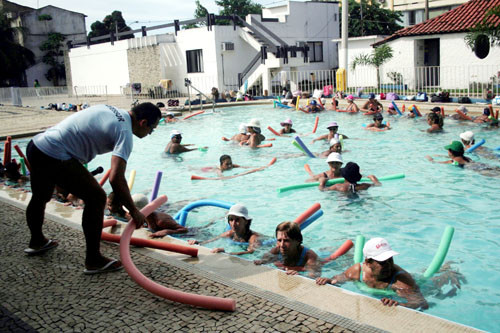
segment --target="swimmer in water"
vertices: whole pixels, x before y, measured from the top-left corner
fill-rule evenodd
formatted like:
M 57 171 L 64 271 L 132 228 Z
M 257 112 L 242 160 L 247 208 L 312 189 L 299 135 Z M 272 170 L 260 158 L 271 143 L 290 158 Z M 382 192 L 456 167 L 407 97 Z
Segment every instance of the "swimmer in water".
M 239 133 L 234 135 L 231 139 L 233 141 L 239 142 L 248 140 L 250 137 L 250 136 L 247 132 L 247 128 L 246 124 L 241 123 L 239 126 Z
M 164 151 L 167 154 L 178 154 L 195 150 L 198 150 L 198 148 L 188 148 L 188 146 L 193 146 L 193 144 L 181 144 L 182 137 L 182 133 L 176 130 L 172 130 L 170 136 L 170 141 L 167 145 Z M 208 149 L 208 147 L 204 147 L 201 149 Z
M 331 191 L 348 192 L 355 193 L 361 190 L 365 190 L 372 186 L 378 186 L 382 185 L 378 180 L 376 176 L 372 175 L 366 176 L 373 182 L 372 184 L 366 183 L 358 184 L 362 177 L 359 170 L 359 166 L 353 162 L 348 162 L 344 168 L 341 168 L 341 176 L 345 179 L 344 183 L 336 184 L 326 188 L 327 177 L 321 177 L 319 181 L 319 191 Z
M 256 248 L 260 246 L 260 242 L 259 240 L 260 234 L 253 231 L 250 228 L 252 220 L 248 214 L 248 210 L 244 205 L 237 203 L 231 207 L 227 214 L 227 220 L 230 226 L 230 230 L 226 231 L 218 236 L 209 240 L 201 242 L 194 240 L 190 240 L 187 242 L 191 245 L 197 244 L 201 245 L 209 243 L 221 238 L 230 238 L 232 241 L 240 243 L 248 243 L 247 249 L 243 251 L 228 253 L 232 255 L 240 255 L 252 253 L 254 252 Z M 210 251 L 216 253 L 225 252 L 225 248 L 215 248 Z
M 337 122 L 333 121 L 334 122 L 330 122 L 327 126 L 328 131 L 329 129 L 329 133 L 324 135 L 322 135 L 317 138 L 312 140 L 311 143 L 313 143 L 320 140 L 327 140 L 327 142 L 329 142 L 334 138 L 338 131 L 339 126 Z M 342 134 L 339 134 L 339 136 L 342 135 L 343 139 L 348 139 L 348 137 Z
M 342 178 L 341 172 L 341 168 L 343 161 L 341 154 L 336 152 L 331 152 L 327 158 L 327 162 L 329 166 L 329 170 L 319 174 L 315 175 L 311 172 L 310 175 L 312 177 L 305 182 L 319 181 L 322 178 L 329 179 Z
M 342 145 L 339 139 L 335 137 L 331 139 L 329 145 L 330 145 L 329 149 L 321 153 L 319 157 L 323 158 L 327 158 L 330 154 L 330 153 L 335 152 L 341 154 L 342 152 Z
M 381 113 L 376 113 L 373 118 L 373 123 L 367 125 L 365 129 L 378 130 L 384 129 L 385 130 L 390 130 L 391 128 L 387 125 L 383 123 L 383 117 Z
M 293 124 L 292 120 L 289 118 L 279 124 L 284 128 L 281 129 L 279 133 L 282 134 L 287 134 L 296 133 L 296 131 L 292 128 Z
M 452 143 L 444 147 L 444 148 L 448 150 L 448 155 L 450 158 L 450 160 L 442 161 L 435 161 L 431 156 L 427 155 L 426 157 L 429 161 L 438 163 L 443 164 L 452 164 L 463 167 L 465 165 L 473 161 L 469 158 L 464 156 L 464 147 L 462 143 L 458 141 L 452 141 Z
M 250 136 L 248 140 L 244 141 L 241 141 L 242 144 L 250 146 L 251 148 L 255 148 L 259 145 L 265 140 L 265 136 L 261 134 L 261 128 L 260 121 L 254 118 L 250 120 L 250 121 L 247 125 L 247 130 Z

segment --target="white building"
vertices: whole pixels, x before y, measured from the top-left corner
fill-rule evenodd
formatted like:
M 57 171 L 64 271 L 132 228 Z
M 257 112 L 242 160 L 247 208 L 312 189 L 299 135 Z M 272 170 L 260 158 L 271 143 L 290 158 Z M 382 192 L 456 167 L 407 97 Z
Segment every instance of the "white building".
M 244 89 L 240 83 L 245 82 L 249 89 L 257 85 L 263 90 L 270 92 L 273 84 L 281 84 L 284 77 L 289 80 L 292 90 L 297 83 L 293 71 L 330 70 L 338 66 L 336 43 L 331 40 L 339 37 L 339 20 L 338 3 L 330 2 L 300 2 L 290 1 L 285 5 L 262 9 L 262 15 L 248 15 L 245 27 L 222 26 L 218 25 L 177 31 L 177 34 L 156 35 L 70 49 L 69 55 L 71 77 L 67 84 L 73 86 L 106 85 L 109 94 L 118 94 L 124 86 L 134 83 L 140 83 L 142 87 L 156 87 L 162 81 L 169 90 L 184 91 L 184 78 L 190 79 L 194 86 L 205 92 L 209 92 L 212 86 L 218 87 L 219 91 Z M 305 42 L 309 47 L 308 62 L 304 62 L 303 53 L 286 52 L 287 57 L 283 58 L 283 50 L 278 55 L 276 48 L 303 46 Z M 261 60 L 261 50 L 262 46 L 267 46 L 265 64 Z
M 85 39 L 86 35 L 85 20 L 84 14 L 71 11 L 49 5 L 38 9 L 18 5 L 12 2 L 4 0 L 0 0 L 0 6 L 12 20 L 15 27 L 21 27 L 25 30 L 25 34 L 18 34 L 18 38 L 19 44 L 31 50 L 35 55 L 35 64 L 26 70 L 26 85 L 31 86 L 36 78 L 42 86 L 65 85 L 66 81 L 62 80 L 55 82 L 53 80 L 49 81 L 46 76 L 50 66 L 43 62 L 43 57 L 47 52 L 40 50 L 40 46 L 47 41 L 51 33 L 56 33 L 61 34 L 64 38 L 61 45 L 61 55 L 56 58 L 60 64 L 64 65 L 64 60 L 62 54 L 62 50 L 67 49 L 66 42 Z

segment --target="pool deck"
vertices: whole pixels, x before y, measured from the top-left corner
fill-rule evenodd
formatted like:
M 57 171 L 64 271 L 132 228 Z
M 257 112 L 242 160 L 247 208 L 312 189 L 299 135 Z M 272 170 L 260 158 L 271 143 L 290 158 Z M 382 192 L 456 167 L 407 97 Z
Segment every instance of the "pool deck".
M 200 247 L 197 259 L 158 250 L 131 248 L 132 260 L 141 272 L 160 284 L 187 292 L 235 299 L 238 305 L 235 312 L 210 311 L 165 300 L 151 294 L 134 283 L 125 271 L 93 276 L 83 275 L 83 267 L 85 244 L 80 222 L 82 211 L 54 202 L 48 203 L 44 228 L 47 236 L 59 240 L 59 247 L 39 257 L 28 257 L 23 252 L 29 238 L 24 212 L 31 194 L 0 184 L 0 268 L 0 332 L 103 331 L 148 331 L 225 332 L 415 332 L 431 331 L 448 332 L 475 332 L 475 329 L 402 307 L 383 307 L 378 300 L 353 293 L 334 286 L 317 286 L 314 281 L 300 276 L 288 276 L 284 272 L 267 267 L 256 266 L 240 258 L 223 254 L 211 254 L 208 249 Z M 0 107 L 1 135 L 12 135 L 8 128 L 14 128 L 16 124 L 25 123 L 25 132 L 16 135 L 39 132 L 73 113 L 5 107 Z M 101 247 L 104 254 L 113 257 L 119 257 L 118 245 L 104 242 Z M 147 237 L 143 229 L 134 232 L 134 237 Z M 166 236 L 162 241 L 186 243 Z M 123 225 L 108 231 L 119 233 L 123 230 Z

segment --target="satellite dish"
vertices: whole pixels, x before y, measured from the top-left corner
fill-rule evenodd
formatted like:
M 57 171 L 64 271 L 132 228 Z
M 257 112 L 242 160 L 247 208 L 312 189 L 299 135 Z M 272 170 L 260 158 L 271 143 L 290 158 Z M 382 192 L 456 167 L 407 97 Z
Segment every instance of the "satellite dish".
M 474 43 L 474 52 L 476 56 L 480 59 L 483 59 L 487 57 L 489 53 L 490 49 L 490 44 L 488 36 L 484 35 L 478 35 Z

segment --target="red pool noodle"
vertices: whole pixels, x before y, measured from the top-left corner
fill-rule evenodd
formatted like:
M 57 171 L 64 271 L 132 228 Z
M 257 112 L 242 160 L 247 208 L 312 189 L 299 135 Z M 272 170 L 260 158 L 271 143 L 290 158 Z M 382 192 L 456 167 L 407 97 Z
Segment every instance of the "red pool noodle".
M 458 110 L 454 111 L 460 115 L 460 118 L 467 120 L 470 120 L 471 122 L 472 118 L 464 113 L 460 110 L 456 109 Z
M 499 115 L 499 109 L 497 109 L 495 114 L 495 118 L 498 119 Z
M 442 105 L 440 108 L 441 110 L 441 114 L 443 118 L 445 115 L 444 108 Z
M 15 150 L 17 151 L 20 157 L 24 158 L 25 164 L 29 171 L 31 172 L 31 168 L 30 164 L 28 160 L 18 145 L 14 145 Z
M 320 203 L 315 203 L 295 219 L 294 222 L 300 225 L 302 223 L 306 220 L 317 211 L 321 208 L 321 207 Z
M 101 187 L 105 184 L 108 179 L 110 175 L 111 169 L 108 169 L 99 182 L 99 184 Z
M 222 137 L 222 140 L 225 141 L 232 141 L 226 137 Z
M 319 121 L 319 117 L 317 116 L 315 120 L 315 122 L 312 133 L 316 133 L 316 132 L 318 125 Z
M 262 148 L 271 147 L 274 145 L 271 143 L 266 143 L 268 144 L 263 144 L 256 146 L 258 148 Z
M 154 294 L 172 301 L 198 306 L 212 310 L 235 311 L 236 307 L 236 301 L 232 299 L 227 299 L 216 297 L 206 296 L 187 293 L 171 289 L 154 282 L 145 277 L 135 266 L 132 261 L 130 255 L 130 242 L 131 236 L 135 228 L 135 223 L 132 218 L 129 222 L 123 233 L 120 243 L 120 254 L 123 265 L 130 277 L 138 284 L 145 289 Z M 167 201 L 167 197 L 163 195 L 159 197 L 142 209 L 141 212 L 146 216 L 152 212 L 159 206 Z
M 185 120 L 195 116 L 201 114 L 205 112 L 204 110 L 200 111 L 199 111 L 192 114 L 184 117 L 182 120 Z
M 275 130 L 270 126 L 266 127 L 274 134 L 278 136 L 281 136 L 281 134 Z
M 351 240 L 346 240 L 338 249 L 327 258 L 322 261 L 323 264 L 336 259 L 344 254 L 352 248 L 354 244 L 353 243 Z
M 9 141 L 6 140 L 4 143 L 4 155 L 3 162 L 4 166 L 8 163 L 10 162 L 10 145 Z

